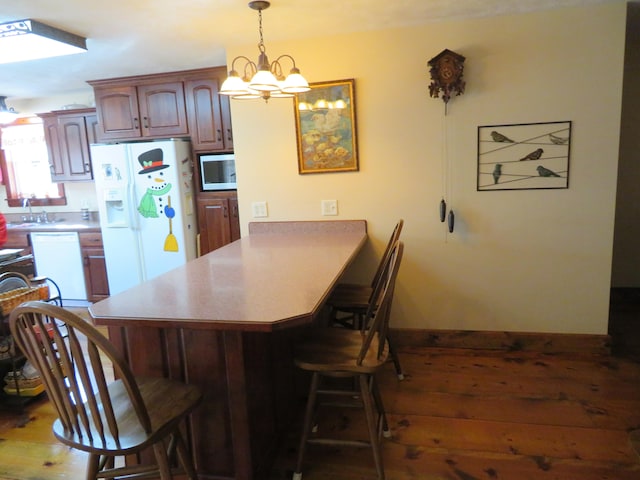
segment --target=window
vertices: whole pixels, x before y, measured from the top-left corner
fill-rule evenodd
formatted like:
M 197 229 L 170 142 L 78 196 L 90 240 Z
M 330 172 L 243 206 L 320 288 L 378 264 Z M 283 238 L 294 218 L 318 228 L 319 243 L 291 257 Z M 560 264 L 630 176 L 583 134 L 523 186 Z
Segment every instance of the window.
M 2 149 L 2 178 L 6 188 L 8 205 L 12 207 L 22 207 L 24 199 L 28 199 L 33 206 L 57 205 L 66 205 L 66 201 L 63 184 L 52 182 L 47 149 L 42 122 L 40 118 L 26 118 L 17 121 L 10 125 L 2 127 L 1 131 Z

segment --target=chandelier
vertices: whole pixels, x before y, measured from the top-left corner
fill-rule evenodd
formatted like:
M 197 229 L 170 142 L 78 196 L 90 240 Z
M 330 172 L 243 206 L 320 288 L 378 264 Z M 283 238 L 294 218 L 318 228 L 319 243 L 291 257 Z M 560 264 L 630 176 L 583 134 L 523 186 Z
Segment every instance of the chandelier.
M 298 93 L 306 92 L 310 90 L 308 82 L 300 73 L 292 56 L 285 54 L 281 55 L 277 59 L 270 63 L 267 57 L 263 39 L 262 12 L 270 6 L 270 1 L 257 0 L 249 2 L 248 7 L 258 11 L 259 23 L 259 39 L 258 48 L 260 53 L 256 64 L 245 56 L 238 56 L 232 61 L 231 69 L 227 78 L 223 83 L 219 93 L 230 96 L 235 99 L 252 99 L 261 98 L 266 101 L 270 98 L 289 98 Z M 281 62 L 284 58 L 290 60 L 293 65 L 285 79 Z M 236 69 L 236 62 L 245 62 L 243 67 L 241 76 Z

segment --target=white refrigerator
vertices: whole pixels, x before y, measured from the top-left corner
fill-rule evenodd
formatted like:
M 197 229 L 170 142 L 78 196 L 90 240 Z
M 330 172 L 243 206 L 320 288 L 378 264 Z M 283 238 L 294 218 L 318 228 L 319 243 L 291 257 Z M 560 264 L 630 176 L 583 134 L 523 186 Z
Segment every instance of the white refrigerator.
M 90 146 L 104 248 L 110 295 L 116 294 L 177 267 L 196 257 L 196 241 L 197 227 L 195 209 L 193 170 L 190 142 L 181 140 L 162 140 L 149 142 L 114 144 L 94 144 Z

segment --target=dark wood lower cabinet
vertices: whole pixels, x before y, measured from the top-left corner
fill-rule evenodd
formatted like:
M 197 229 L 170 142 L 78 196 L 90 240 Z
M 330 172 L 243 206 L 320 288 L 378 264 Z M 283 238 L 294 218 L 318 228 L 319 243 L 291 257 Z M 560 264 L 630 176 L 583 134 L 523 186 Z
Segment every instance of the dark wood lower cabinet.
M 96 302 L 109 296 L 109 290 L 104 249 L 100 232 L 79 233 L 84 272 L 85 284 L 87 295 L 87 299 L 91 302 Z
M 202 193 L 198 195 L 197 202 L 198 220 L 200 239 L 200 255 L 203 255 L 234 241 L 240 238 L 240 232 L 237 195 L 235 191 L 224 191 L 226 192 L 208 193 Z

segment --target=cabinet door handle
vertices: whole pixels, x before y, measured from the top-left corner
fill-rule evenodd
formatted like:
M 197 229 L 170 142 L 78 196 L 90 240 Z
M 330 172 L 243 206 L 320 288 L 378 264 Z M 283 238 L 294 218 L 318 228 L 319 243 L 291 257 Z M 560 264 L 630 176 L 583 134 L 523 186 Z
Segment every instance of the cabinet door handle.
M 218 142 L 222 141 L 222 134 L 220 129 L 218 129 L 216 130 L 217 134 L 217 140 Z
M 238 216 L 238 207 L 234 205 L 232 209 L 232 213 L 235 218 L 239 217 Z
M 136 117 L 134 117 L 134 127 L 135 129 L 139 129 L 139 119 Z
M 227 140 L 231 142 L 233 140 L 232 131 L 229 127 L 227 130 Z
M 228 209 L 225 205 L 225 207 L 223 207 L 223 215 L 226 219 L 228 216 Z
M 85 163 L 84 166 L 84 171 L 85 173 L 89 173 L 91 170 L 90 163 Z
M 144 128 L 147 129 L 149 128 L 148 123 L 149 125 L 148 118 L 149 117 L 143 117 L 144 123 Z

